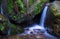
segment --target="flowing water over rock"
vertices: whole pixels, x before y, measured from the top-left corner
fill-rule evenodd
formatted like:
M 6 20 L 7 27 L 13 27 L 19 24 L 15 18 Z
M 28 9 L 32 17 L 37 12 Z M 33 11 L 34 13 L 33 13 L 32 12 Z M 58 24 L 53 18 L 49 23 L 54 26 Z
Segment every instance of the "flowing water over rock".
M 42 33 L 47 37 L 50 39 L 57 39 L 57 38 L 53 36 L 48 33 L 47 32 L 45 28 L 44 27 L 44 21 L 46 16 L 47 8 L 48 10 L 48 5 L 46 5 L 42 13 L 41 20 L 40 19 L 40 24 L 38 25 L 39 24 L 35 24 L 31 27 L 29 27 L 25 28 L 25 32 L 23 33 L 22 34 L 22 35 L 29 34 L 30 35 L 31 34 L 35 34 Z M 8 33 L 9 35 L 10 30 Z M 2 14 L 3 14 L 3 13 L 2 12 Z M 19 35 L 19 34 L 18 33 L 18 35 Z M 20 35 L 21 35 L 21 34 L 20 33 Z M 37 36 L 37 35 L 36 34 L 36 36 Z M 39 39 L 39 36 L 38 37 Z
M 24 28 L 28 30 L 25 30 L 25 34 L 35 34 L 42 33 L 51 39 L 57 39 L 57 38 L 53 36 L 48 33 L 47 32 L 45 28 L 44 27 L 44 23 L 46 15 L 46 14 L 49 4 L 47 4 L 44 9 L 42 13 L 42 14 L 41 18 L 40 23 L 39 25 L 36 24 L 31 27 L 27 28 Z
M 46 5 L 42 13 L 41 20 L 40 19 L 40 24 L 38 25 L 36 24 L 31 27 L 29 27 L 29 31 L 30 30 L 38 29 L 45 30 L 44 27 L 44 21 L 46 16 L 47 8 L 48 10 L 48 5 Z

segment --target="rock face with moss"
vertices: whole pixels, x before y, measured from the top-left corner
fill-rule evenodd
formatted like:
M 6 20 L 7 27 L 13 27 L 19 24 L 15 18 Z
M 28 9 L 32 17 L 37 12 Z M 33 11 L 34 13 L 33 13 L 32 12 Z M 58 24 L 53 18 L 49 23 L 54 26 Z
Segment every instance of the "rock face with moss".
M 7 20 L 4 16 L 0 14 L 0 34 L 3 34 L 1 35 L 6 34 L 8 33 L 4 32 L 5 31 L 7 30 L 7 25 L 8 21 Z
M 23 1 L 25 0 L 2 0 L 3 4 L 2 2 L 3 12 L 4 10 L 4 15 L 6 15 L 11 23 L 14 22 L 13 24 L 9 24 L 7 31 L 8 29 L 7 33 L 9 30 L 10 34 L 16 34 L 24 32 L 23 27 L 24 25 L 24 27 L 29 24 L 32 23 L 31 20 L 32 19 L 37 15 L 40 14 L 41 10 L 42 11 L 44 4 L 44 3 L 48 2 L 44 0 L 30 0 L 28 1 L 26 0 L 28 3 L 27 2 L 28 6 L 24 3 L 27 3 Z M 29 8 L 28 9 L 28 7 L 29 7 Z M 40 20 L 40 17 L 39 18 Z M 24 23 L 23 24 L 23 22 L 24 22 Z M 20 26 L 21 25 L 23 26 Z M 2 29 L 3 29 L 3 28 L 2 27 Z M 11 31 L 11 32 L 10 33 L 10 31 Z
M 7 10 L 5 9 L 4 10 L 6 10 L 6 12 L 5 12 L 8 16 L 10 20 L 11 20 L 17 23 L 21 23 L 22 21 L 30 20 L 33 19 L 35 15 L 39 14 L 41 11 L 43 9 L 44 3 L 47 2 L 47 1 L 44 0 L 29 0 L 29 1 L 27 1 L 29 6 L 28 6 L 29 8 L 27 8 L 27 5 L 25 3 L 24 0 L 6 0 L 5 2 L 7 3 L 7 6 L 8 7 Z M 8 3 L 7 2 L 8 2 Z M 5 6 L 4 7 L 5 7 Z
M 51 4 L 50 8 L 53 14 L 57 17 L 59 16 L 60 18 L 60 1 L 56 1 L 52 3 Z
M 1 31 L 5 29 L 4 28 L 7 26 L 7 20 L 4 16 L 0 14 L 0 29 Z
M 0 35 L 10 35 L 8 34 L 12 35 L 18 34 L 24 32 L 24 29 L 20 26 L 13 24 L 10 23 L 9 25 L 8 21 L 4 16 L 0 14 Z M 8 31 L 12 31 L 10 32 L 8 33 Z
M 9 27 L 8 31 L 10 31 L 8 35 L 14 35 L 23 33 L 24 31 L 23 27 L 13 24 L 10 24 Z
M 9 16 L 10 20 L 16 21 L 15 22 L 20 23 L 20 20 L 22 21 L 22 20 L 25 20 L 21 18 L 24 16 L 24 13 L 26 13 L 26 8 L 23 2 L 22 2 L 22 0 L 9 0 L 7 7 L 8 6 L 8 13 L 7 14 L 8 14 L 8 16 Z M 22 20 L 21 20 L 22 19 Z
M 51 4 L 49 8 L 50 10 L 46 13 L 50 13 L 49 14 L 47 18 L 46 21 L 45 25 L 46 24 L 47 31 L 52 34 L 56 36 L 60 37 L 60 1 L 55 1 L 52 3 Z

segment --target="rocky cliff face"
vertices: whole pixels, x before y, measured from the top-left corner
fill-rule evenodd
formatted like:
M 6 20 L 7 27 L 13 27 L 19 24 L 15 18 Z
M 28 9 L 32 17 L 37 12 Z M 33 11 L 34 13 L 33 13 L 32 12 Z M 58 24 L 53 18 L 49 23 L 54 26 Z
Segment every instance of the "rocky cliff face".
M 24 28 L 30 25 L 31 24 L 33 24 L 33 20 L 35 20 L 35 22 L 39 20 L 41 15 L 41 12 L 43 8 L 44 4 L 46 1 L 44 0 L 2 0 L 2 5 L 1 3 L 3 10 L 3 15 L 6 16 L 6 17 L 9 21 L 8 25 L 7 34 L 13 35 L 18 34 L 24 32 L 23 28 Z M 36 18 L 36 16 L 37 16 L 37 17 Z M 34 17 L 35 17 L 35 18 L 34 19 Z M 39 19 L 38 20 L 38 18 L 39 18 Z M 10 31 L 11 31 L 11 32 L 10 33 Z M 9 32 L 9 33 L 8 34 L 8 32 Z
M 60 37 L 60 1 L 55 1 L 52 3 L 51 4 L 49 8 L 51 10 L 48 10 L 47 14 L 46 23 L 45 21 L 46 27 L 48 32 L 58 37 Z
M 4 4 L 3 2 L 2 4 L 4 11 L 4 13 L 8 15 L 9 19 L 17 23 L 21 23 L 23 21 L 32 20 L 36 15 L 40 13 L 43 8 L 44 4 L 46 1 L 42 0 L 32 0 L 34 1 L 28 0 L 14 0 L 16 1 L 10 0 L 3 0 Z M 7 4 L 7 2 L 8 2 L 8 3 Z

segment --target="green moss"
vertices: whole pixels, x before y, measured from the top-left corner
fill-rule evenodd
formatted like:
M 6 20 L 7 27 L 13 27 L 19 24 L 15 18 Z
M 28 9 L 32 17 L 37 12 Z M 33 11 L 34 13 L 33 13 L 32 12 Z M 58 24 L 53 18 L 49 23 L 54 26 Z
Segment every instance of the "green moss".
M 0 29 L 2 32 L 4 30 L 7 25 L 7 21 L 6 21 L 2 23 Z
M 33 3 L 34 5 L 34 2 L 37 0 L 29 0 L 29 5 L 30 7 Z
M 23 15 L 26 11 L 26 8 L 23 2 L 21 1 L 23 0 L 16 0 L 16 1 L 18 8 L 19 12 L 17 14 L 14 10 L 14 1 L 12 0 L 10 0 L 8 4 L 8 13 L 9 17 L 10 17 L 15 20 L 16 18 L 16 20 L 20 20 L 21 16 L 22 13 Z M 18 15 L 18 16 L 17 17 L 17 15 Z
M 6 27 L 8 22 L 6 18 L 2 15 L 0 13 L 0 19 L 1 17 L 0 22 L 1 20 L 0 25 L 0 30 L 3 31 Z
M 41 13 L 40 12 L 43 7 L 43 2 L 41 2 L 39 3 L 36 5 L 35 4 L 34 10 L 35 14 Z
M 3 31 L 5 27 L 3 25 L 1 28 L 1 31 Z
M 10 27 L 16 29 L 18 27 L 16 25 L 12 24 L 10 24 Z
M 20 14 L 24 14 L 26 10 L 24 3 L 23 4 L 22 0 L 16 0 L 17 4 L 21 9 L 19 10 Z
M 18 16 L 13 16 L 14 19 L 18 18 L 16 17 Z
M 2 1 L 3 0 L 0 0 L 0 5 Z
M 59 5 L 60 2 L 56 1 L 50 4 L 50 10 L 53 14 L 55 16 L 59 18 L 60 18 L 60 3 Z
M 45 0 L 40 0 L 40 1 L 36 6 L 35 4 L 34 10 L 35 14 L 39 14 L 44 7 L 44 3 L 49 1 Z
M 10 0 L 8 4 L 8 9 L 9 13 L 12 13 L 13 9 L 13 0 Z
M 24 29 L 20 26 L 13 24 L 11 24 L 10 27 L 12 30 L 11 31 L 11 35 L 19 34 L 20 33 L 24 32 Z
M 3 24 L 0 24 L 0 30 L 3 31 L 4 29 L 5 28 L 1 25 Z

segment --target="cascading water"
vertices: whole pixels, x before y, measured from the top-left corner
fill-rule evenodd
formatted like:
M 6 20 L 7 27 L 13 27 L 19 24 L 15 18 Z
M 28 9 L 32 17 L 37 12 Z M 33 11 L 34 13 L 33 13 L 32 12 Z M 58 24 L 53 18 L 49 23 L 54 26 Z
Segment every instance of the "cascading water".
M 44 9 L 41 17 L 40 24 L 39 25 L 43 27 L 44 25 L 44 21 L 46 16 L 47 8 L 48 10 L 48 5 L 46 5 Z
M 25 30 L 25 34 L 30 34 L 31 32 L 35 34 L 38 34 L 36 33 L 40 31 L 39 30 L 45 34 L 43 35 L 45 35 L 53 39 L 57 39 L 57 38 L 53 36 L 48 33 L 47 32 L 45 28 L 44 27 L 44 22 L 46 15 L 48 8 L 49 4 L 46 4 L 46 5 L 42 13 L 41 20 L 40 19 L 40 24 L 38 25 L 36 24 L 31 27 L 27 28 L 30 30 L 26 31 Z
M 48 37 L 52 38 L 52 39 L 58 39 L 55 37 L 47 33 L 47 31 L 45 30 L 45 28 L 44 28 L 44 20 L 45 20 L 46 14 L 48 7 L 49 4 L 46 5 L 43 11 L 42 16 L 41 16 L 40 24 L 39 25 L 36 24 L 31 27 L 29 27 L 24 29 L 29 29 L 29 30 L 25 30 L 25 32 L 23 33 L 22 34 L 30 34 L 31 32 L 35 34 L 37 34 L 38 31 L 40 30 L 41 31 Z M 1 14 L 3 14 L 3 11 L 1 7 Z M 10 35 L 10 30 L 8 30 L 8 35 Z M 37 31 L 35 32 L 35 31 Z M 20 35 L 21 35 L 21 34 Z
M 47 8 L 48 10 L 48 5 L 46 5 L 43 11 L 41 18 L 39 25 L 36 24 L 32 26 L 34 27 L 29 27 L 29 30 L 40 29 L 41 30 L 45 31 L 44 26 L 44 21 L 46 16 Z M 29 34 L 30 32 L 30 31 L 27 33 Z

